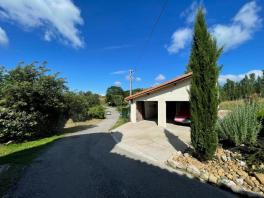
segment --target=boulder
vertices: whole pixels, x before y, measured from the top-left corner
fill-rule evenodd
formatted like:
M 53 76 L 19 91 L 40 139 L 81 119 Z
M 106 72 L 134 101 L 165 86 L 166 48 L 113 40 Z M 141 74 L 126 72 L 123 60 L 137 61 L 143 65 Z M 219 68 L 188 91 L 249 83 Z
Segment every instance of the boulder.
M 200 174 L 200 178 L 206 181 L 208 181 L 209 177 L 209 176 L 208 172 L 204 171 Z
M 254 182 L 249 178 L 251 177 L 247 177 L 246 176 L 245 181 L 249 186 L 254 187 L 255 187 L 255 186 Z
M 222 155 L 221 157 L 222 161 L 226 162 L 228 160 L 226 156 L 227 155 Z
M 188 172 L 193 175 L 197 177 L 201 176 L 200 175 L 200 171 L 197 167 L 193 165 L 189 165 L 187 168 L 187 172 Z
M 235 181 L 235 183 L 241 186 L 243 185 L 244 181 L 242 178 L 237 178 Z
M 183 163 L 176 161 L 172 159 L 168 159 L 170 160 L 167 160 L 167 164 L 171 166 L 172 168 L 177 169 L 181 169 L 185 170 L 186 168 L 186 167 Z
M 264 185 L 264 174 L 262 173 L 255 173 L 255 175 L 259 182 L 263 185 Z
M 209 180 L 208 178 L 209 182 L 217 184 L 217 182 L 218 178 L 212 174 L 209 174 Z

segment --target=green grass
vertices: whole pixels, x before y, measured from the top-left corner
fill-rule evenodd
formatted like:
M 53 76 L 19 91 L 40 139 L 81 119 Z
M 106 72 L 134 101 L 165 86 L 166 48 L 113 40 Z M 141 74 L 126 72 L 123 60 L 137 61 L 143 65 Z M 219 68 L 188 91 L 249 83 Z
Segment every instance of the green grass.
M 50 137 L 28 142 L 5 145 L 0 146 L 0 165 L 3 164 L 9 164 L 10 168 L 6 171 L 0 174 L 0 197 L 3 197 L 8 190 L 18 181 L 23 171 L 26 167 L 27 165 L 31 163 L 33 159 L 37 157 L 42 151 L 55 141 L 64 136 L 62 135 L 56 135 L 51 137 Z
M 64 135 L 54 135 L 56 136 L 46 137 L 48 138 L 39 139 L 34 141 L 30 141 L 26 142 L 0 146 L 0 164 L 7 164 L 5 163 L 12 164 L 27 164 L 31 162 L 33 158 L 35 158 L 39 152 L 41 150 L 48 145 L 58 139 L 62 137 Z
M 113 127 L 111 127 L 110 131 L 128 122 L 130 120 L 126 118 L 124 118 L 120 116 L 116 123 L 115 123 Z

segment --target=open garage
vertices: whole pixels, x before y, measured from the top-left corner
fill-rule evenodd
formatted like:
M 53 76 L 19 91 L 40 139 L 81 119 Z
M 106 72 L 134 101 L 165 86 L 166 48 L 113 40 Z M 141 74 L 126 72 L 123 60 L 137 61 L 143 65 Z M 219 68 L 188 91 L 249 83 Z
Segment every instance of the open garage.
M 158 120 L 158 102 L 156 101 L 138 101 L 136 102 L 137 112 L 137 121 L 145 120 L 149 120 L 157 122 Z
M 187 101 L 167 101 L 166 104 L 166 121 L 167 123 L 178 124 L 182 124 L 187 125 L 185 124 L 190 124 L 190 103 Z
M 166 127 L 166 123 L 175 123 L 173 124 L 182 123 L 186 123 L 190 122 L 190 116 L 189 93 L 192 73 L 187 73 L 172 80 L 156 86 L 150 88 L 129 96 L 125 99 L 130 102 L 130 117 L 132 124 L 144 120 L 152 120 L 157 122 L 159 126 Z

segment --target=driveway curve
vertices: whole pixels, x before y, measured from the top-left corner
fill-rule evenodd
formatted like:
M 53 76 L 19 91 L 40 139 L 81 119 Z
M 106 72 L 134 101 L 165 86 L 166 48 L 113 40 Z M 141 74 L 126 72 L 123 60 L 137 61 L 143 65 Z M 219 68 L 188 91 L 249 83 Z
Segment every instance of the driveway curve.
M 108 117 L 97 126 L 77 133 L 71 134 L 55 143 L 39 156 L 26 171 L 9 197 L 32 198 L 100 198 L 111 197 L 115 198 L 124 197 L 134 197 L 138 198 L 143 197 L 226 197 L 235 197 L 232 194 L 214 187 L 162 169 L 147 163 L 140 161 L 112 152 L 116 144 L 108 130 L 115 122 L 118 117 L 118 113 L 113 109 L 109 109 L 112 111 L 112 115 Z

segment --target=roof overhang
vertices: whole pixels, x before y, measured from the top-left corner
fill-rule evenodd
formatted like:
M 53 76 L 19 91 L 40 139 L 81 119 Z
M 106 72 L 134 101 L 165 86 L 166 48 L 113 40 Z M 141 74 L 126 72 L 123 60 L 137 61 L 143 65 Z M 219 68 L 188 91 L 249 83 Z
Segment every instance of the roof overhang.
M 161 84 L 144 90 L 142 91 L 127 97 L 124 99 L 127 101 L 133 100 L 133 99 L 141 97 L 145 95 L 146 95 L 162 90 L 167 88 L 171 86 L 173 86 L 182 81 L 188 79 L 192 77 L 192 72 L 190 72 L 181 76 L 176 77 L 176 78 Z

